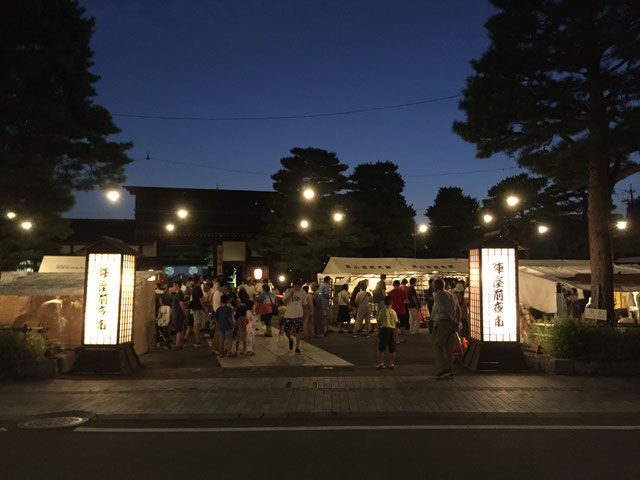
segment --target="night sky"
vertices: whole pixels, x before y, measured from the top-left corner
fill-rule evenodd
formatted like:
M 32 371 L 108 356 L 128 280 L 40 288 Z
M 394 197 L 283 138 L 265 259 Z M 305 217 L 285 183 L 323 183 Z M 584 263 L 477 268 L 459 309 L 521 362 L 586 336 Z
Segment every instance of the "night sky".
M 406 183 L 405 196 L 419 214 L 419 221 L 441 186 L 460 186 L 466 193 L 482 199 L 489 188 L 503 178 L 520 172 L 514 161 L 502 156 L 476 160 L 474 146 L 461 140 L 451 131 L 452 120 L 463 118 L 455 99 L 369 113 L 302 119 L 231 121 L 162 120 L 125 117 L 116 114 L 193 117 L 255 117 L 300 115 L 335 112 L 417 102 L 459 94 L 471 69 L 469 60 L 479 57 L 489 44 L 483 24 L 493 12 L 487 0 L 412 1 L 372 0 L 187 0 L 181 1 L 79 0 L 97 23 L 92 45 L 95 52 L 93 72 L 101 76 L 96 101 L 110 110 L 122 132 L 119 138 L 135 142 L 129 154 L 135 161 L 127 167 L 127 185 L 258 190 L 272 190 L 270 175 L 280 168 L 279 160 L 294 147 L 316 147 L 336 152 L 342 162 L 352 167 L 360 163 L 388 160 L 398 164 Z M 78 203 L 68 217 L 133 218 L 133 200 L 125 193 L 118 206 L 111 205 L 99 192 L 77 194 Z M 630 182 L 625 180 L 613 199 L 618 205 Z M 640 174 L 628 179 L 640 191 Z M 185 165 L 176 162 L 204 165 L 209 168 Z

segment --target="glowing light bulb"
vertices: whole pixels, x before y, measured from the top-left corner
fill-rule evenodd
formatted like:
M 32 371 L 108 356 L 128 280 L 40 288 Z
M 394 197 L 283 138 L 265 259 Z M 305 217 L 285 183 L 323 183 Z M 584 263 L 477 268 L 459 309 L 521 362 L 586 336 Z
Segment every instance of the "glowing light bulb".
M 538 232 L 541 234 L 545 234 L 550 229 L 547 226 L 543 225 L 539 225 L 538 228 Z
M 303 229 L 305 229 L 309 228 L 309 223 L 306 219 L 302 219 L 300 223 L 300 227 Z
M 29 221 L 25 221 L 20 224 L 21 228 L 27 231 L 31 229 L 33 226 L 33 224 Z
M 165 228 L 168 232 L 173 232 L 175 228 L 176 227 L 172 224 L 170 223 L 166 225 Z
M 344 218 L 344 214 L 337 212 L 338 213 L 334 213 L 333 217 L 334 221 L 339 222 L 341 222 Z
M 113 203 L 117 202 L 120 198 L 120 193 L 116 190 L 109 190 L 106 194 L 107 199 Z
M 424 233 L 428 230 L 428 226 L 424 224 L 422 224 L 418 226 L 418 230 L 420 233 Z
M 179 209 L 177 212 L 178 217 L 181 219 L 185 219 L 188 215 L 188 211 L 184 209 Z
M 493 221 L 493 219 L 492 215 L 488 214 L 486 214 L 483 216 L 483 220 L 485 223 L 489 223 Z
M 307 188 L 303 191 L 303 195 L 305 199 L 310 200 L 314 198 L 315 194 L 314 190 L 310 189 L 312 188 Z
M 284 282 L 286 279 L 287 278 L 283 275 L 280 275 L 278 278 L 278 279 L 280 282 Z
M 518 197 L 514 196 L 509 196 L 506 200 L 507 204 L 511 207 L 515 206 L 516 205 L 520 202 L 520 199 Z
M 12 211 L 10 211 L 6 213 L 6 217 L 10 220 L 12 220 L 16 218 L 16 213 Z
M 622 221 L 618 221 L 616 224 L 617 229 L 621 230 L 625 230 L 626 229 L 628 225 L 627 226 L 627 221 L 621 220 Z

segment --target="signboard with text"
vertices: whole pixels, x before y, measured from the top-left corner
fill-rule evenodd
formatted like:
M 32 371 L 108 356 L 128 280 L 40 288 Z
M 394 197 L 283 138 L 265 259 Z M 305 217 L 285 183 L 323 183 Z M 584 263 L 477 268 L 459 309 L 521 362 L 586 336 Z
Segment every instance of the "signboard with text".
M 122 254 L 89 254 L 87 261 L 85 315 L 83 344 L 88 345 L 117 345 L 118 321 L 120 302 L 121 271 Z
M 481 248 L 481 255 L 482 327 L 482 340 L 492 342 L 518 342 L 518 334 L 517 311 L 518 304 L 516 283 L 517 273 L 516 250 L 512 248 Z

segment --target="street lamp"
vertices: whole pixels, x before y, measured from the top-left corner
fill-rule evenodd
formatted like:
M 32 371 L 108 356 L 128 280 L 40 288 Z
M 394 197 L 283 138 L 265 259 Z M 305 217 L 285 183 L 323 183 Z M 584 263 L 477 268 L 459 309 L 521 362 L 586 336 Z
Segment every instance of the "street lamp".
M 413 235 L 414 243 L 414 258 L 417 258 L 417 242 L 416 238 L 418 234 L 418 233 L 423 234 L 427 232 L 428 228 L 429 227 L 425 224 L 419 224 L 421 225 L 417 225 Z
M 333 220 L 338 223 L 343 221 L 344 217 L 344 214 L 339 212 L 337 212 L 333 214 Z
M 311 200 L 314 198 L 315 194 L 314 190 L 308 187 L 303 190 L 303 195 L 306 200 Z
M 117 190 L 113 189 L 108 191 L 107 190 L 106 196 L 109 201 L 113 203 L 117 202 L 120 198 L 120 194 Z
M 625 230 L 627 227 L 628 226 L 627 221 L 623 220 L 621 220 L 616 223 L 617 230 Z
M 176 227 L 172 224 L 170 223 L 165 225 L 165 229 L 169 232 L 173 232 L 175 228 Z
M 540 234 L 544 234 L 548 232 L 549 228 L 547 226 L 543 225 L 539 225 L 537 228 L 537 229 Z
M 185 219 L 188 215 L 188 211 L 184 209 L 179 209 L 177 212 L 177 216 L 181 219 Z
M 30 230 L 33 226 L 32 222 L 28 221 L 23 221 L 20 225 L 22 229 L 26 231 Z
M 285 282 L 286 278 L 284 275 L 280 275 L 278 278 L 279 281 L 281 282 Z
M 8 211 L 6 214 L 6 218 L 10 220 L 12 220 L 16 218 L 16 213 L 12 211 Z
M 483 221 L 488 224 L 489 222 L 490 224 L 493 220 L 493 216 L 489 214 L 485 214 L 483 217 Z
M 506 202 L 508 206 L 513 207 L 517 205 L 520 201 L 521 200 L 517 197 L 512 195 L 512 196 L 507 197 Z
M 304 219 L 300 221 L 300 227 L 305 230 L 309 228 L 310 224 L 308 220 Z

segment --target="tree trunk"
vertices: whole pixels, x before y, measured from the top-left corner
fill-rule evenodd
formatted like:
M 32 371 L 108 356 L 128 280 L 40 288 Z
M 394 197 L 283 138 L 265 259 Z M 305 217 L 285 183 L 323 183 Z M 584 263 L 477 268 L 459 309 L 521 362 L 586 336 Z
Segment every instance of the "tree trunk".
M 609 325 L 615 325 L 613 289 L 613 265 L 609 210 L 610 210 L 610 193 L 607 162 L 599 158 L 592 158 L 589 164 L 589 199 L 588 216 L 591 281 L 592 308 L 607 309 L 607 321 Z

